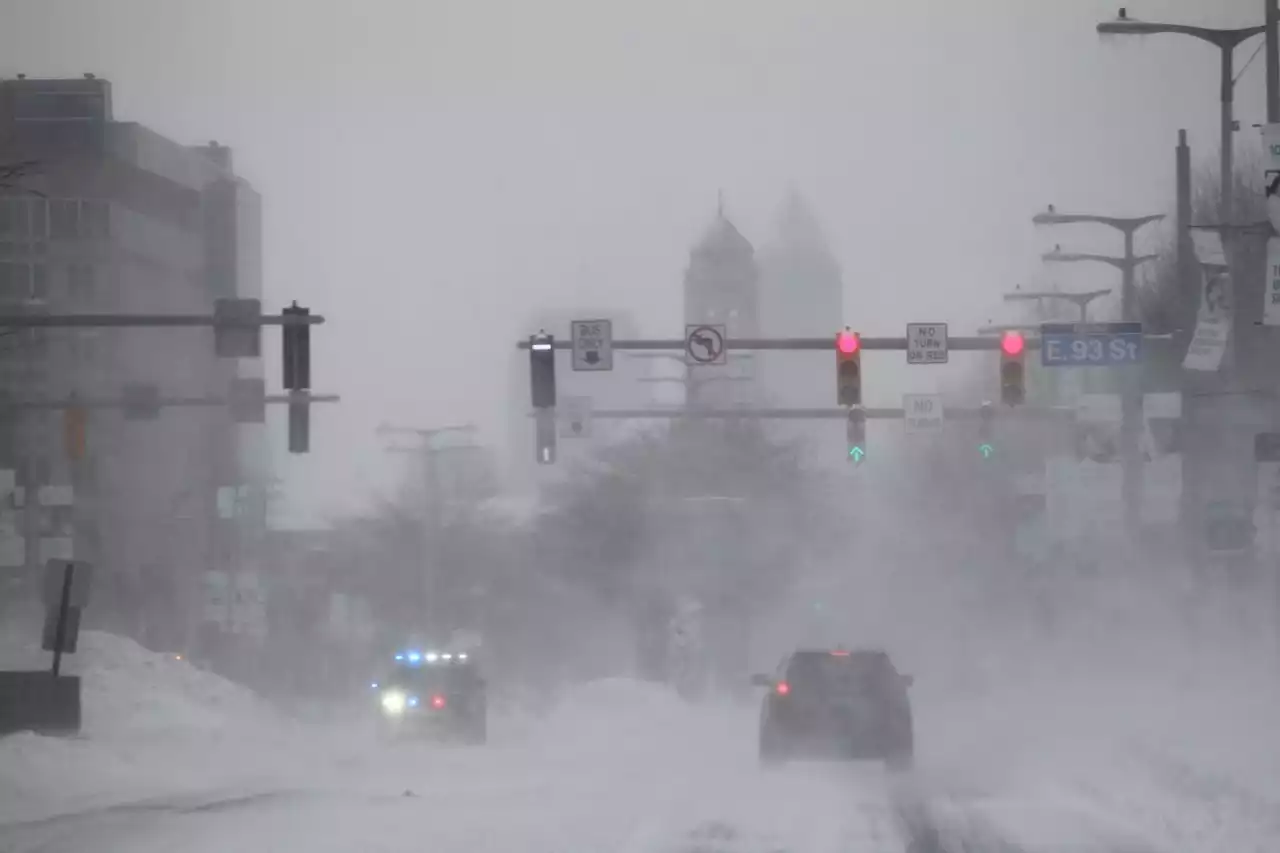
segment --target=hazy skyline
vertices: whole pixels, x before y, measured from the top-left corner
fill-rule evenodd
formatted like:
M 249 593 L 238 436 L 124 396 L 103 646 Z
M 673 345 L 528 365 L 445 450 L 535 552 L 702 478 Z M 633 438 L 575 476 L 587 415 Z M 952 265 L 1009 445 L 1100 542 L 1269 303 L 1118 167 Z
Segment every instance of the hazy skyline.
M 295 298 L 329 319 L 313 336 L 315 388 L 342 394 L 345 402 L 315 412 L 311 455 L 285 455 L 282 413 L 269 421 L 276 471 L 286 479 L 296 524 L 360 507 L 404 457 L 385 457 L 373 428 L 382 421 L 423 424 L 476 421 L 503 451 L 507 420 L 528 404 L 510 397 L 508 359 L 526 320 L 544 306 L 615 305 L 655 336 L 679 334 L 681 276 L 723 189 L 729 216 L 757 248 L 771 240 L 777 209 L 793 186 L 811 202 L 844 273 L 846 316 L 831 321 L 892 335 L 908 320 L 947 320 L 958 334 L 1002 314 L 999 292 L 1045 276 L 1037 255 L 1049 244 L 1111 251 L 1112 235 L 1082 229 L 1036 234 L 1028 219 L 1048 201 L 1063 209 L 1145 214 L 1170 208 L 1175 131 L 1188 128 L 1197 166 L 1216 158 L 1219 55 L 1205 44 L 1177 36 L 1103 41 L 1093 24 L 1115 14 L 1116 2 L 985 0 L 959 8 L 952 3 L 774 2 L 545 3 L 112 0 L 6 0 L 1 7 L 0 75 L 61 76 L 91 71 L 113 80 L 116 114 L 189 144 L 215 139 L 234 148 L 237 168 L 264 195 L 265 300 L 273 310 Z M 1256 0 L 1151 0 L 1127 6 L 1131 16 L 1227 26 L 1261 22 Z M 915 372 L 887 357 L 867 364 L 867 396 L 881 402 L 934 386 L 944 374 Z M 1259 148 L 1252 124 L 1265 119 L 1260 53 L 1237 84 L 1238 152 L 1245 159 Z M 1074 271 L 1062 281 L 1115 284 L 1106 268 Z M 278 384 L 278 339 L 267 332 L 267 377 Z M 1253 39 L 1237 52 L 1238 71 L 1259 46 Z

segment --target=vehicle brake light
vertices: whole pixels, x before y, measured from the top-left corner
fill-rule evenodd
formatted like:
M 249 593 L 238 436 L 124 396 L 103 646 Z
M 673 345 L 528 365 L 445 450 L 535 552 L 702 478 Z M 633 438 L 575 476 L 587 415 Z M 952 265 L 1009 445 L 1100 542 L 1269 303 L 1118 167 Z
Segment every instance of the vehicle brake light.
M 847 650 L 834 650 L 829 653 L 833 656 L 842 657 L 848 657 L 851 653 Z
M 431 706 L 435 709 L 443 709 L 446 704 L 446 698 L 442 695 L 434 695 L 431 699 Z
M 776 693 L 783 696 L 788 695 L 790 691 L 790 688 L 788 683 L 784 681 L 777 683 L 775 687 Z

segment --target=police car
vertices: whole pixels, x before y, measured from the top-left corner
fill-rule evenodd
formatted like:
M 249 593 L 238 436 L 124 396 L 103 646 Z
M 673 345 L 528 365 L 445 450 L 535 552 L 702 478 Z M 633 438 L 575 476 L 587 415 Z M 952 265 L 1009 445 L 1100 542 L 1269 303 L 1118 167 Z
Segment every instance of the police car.
M 769 688 L 761 707 L 758 754 L 763 765 L 776 765 L 792 758 L 837 758 L 859 760 L 883 760 L 889 767 L 904 768 L 911 764 L 913 753 L 913 720 L 907 689 L 912 683 L 911 676 L 899 673 L 886 652 L 876 649 L 850 650 L 840 648 L 829 650 L 798 650 L 785 657 L 773 675 L 754 675 L 752 683 Z
M 380 729 L 386 737 L 419 736 L 454 740 L 474 744 L 485 743 L 487 735 L 487 708 L 486 685 L 474 656 L 464 652 L 446 652 L 407 650 L 395 654 L 392 662 L 380 679 L 371 685 L 378 698 Z

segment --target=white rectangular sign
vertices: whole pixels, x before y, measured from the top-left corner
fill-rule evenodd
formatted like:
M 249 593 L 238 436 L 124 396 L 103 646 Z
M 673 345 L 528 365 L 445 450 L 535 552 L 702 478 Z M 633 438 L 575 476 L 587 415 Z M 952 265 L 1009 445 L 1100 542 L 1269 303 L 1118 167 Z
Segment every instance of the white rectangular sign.
M 562 397 L 557 408 L 560 436 L 566 438 L 584 438 L 589 437 L 591 428 L 591 399 L 587 397 Z
M 571 322 L 572 358 L 572 369 L 576 371 L 611 371 L 613 367 L 612 344 L 612 325 L 610 320 L 604 319 L 595 320 L 575 320 Z
M 934 432 L 942 429 L 944 423 L 943 402 L 941 395 L 908 394 L 903 397 L 904 418 L 907 433 L 916 433 Z
M 1273 227 L 1280 233 L 1280 124 L 1268 124 L 1263 126 L 1264 160 L 1264 190 L 1268 217 Z
M 1271 237 L 1267 243 L 1267 254 L 1266 258 L 1267 270 L 1262 321 L 1264 326 L 1275 326 L 1280 325 L 1280 237 Z
M 1187 370 L 1213 372 L 1219 370 L 1231 333 L 1231 311 L 1232 289 L 1231 276 L 1226 272 L 1213 272 L 1206 269 L 1203 279 L 1202 299 L 1193 336 L 1182 365 Z
M 948 340 L 947 323 L 911 323 L 906 326 L 907 364 L 942 364 L 948 362 Z

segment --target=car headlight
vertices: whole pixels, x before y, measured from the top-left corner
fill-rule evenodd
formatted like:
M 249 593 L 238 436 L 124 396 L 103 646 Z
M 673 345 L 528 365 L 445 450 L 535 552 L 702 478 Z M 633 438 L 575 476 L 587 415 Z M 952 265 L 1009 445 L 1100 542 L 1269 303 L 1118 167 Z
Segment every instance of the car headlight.
M 404 713 L 407 702 L 407 698 L 405 694 L 399 691 L 387 691 L 382 694 L 381 701 L 382 708 L 387 714 L 394 715 L 399 715 Z

